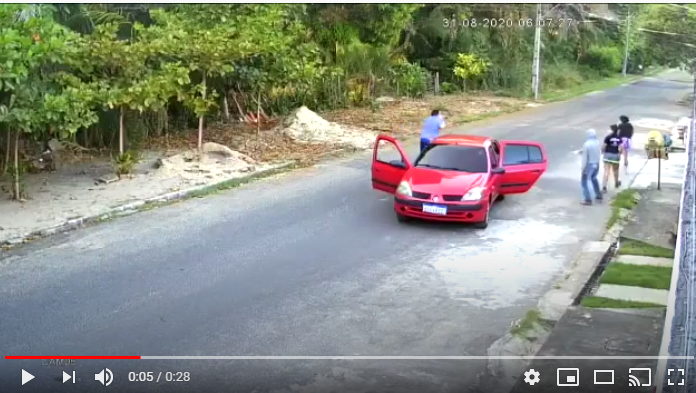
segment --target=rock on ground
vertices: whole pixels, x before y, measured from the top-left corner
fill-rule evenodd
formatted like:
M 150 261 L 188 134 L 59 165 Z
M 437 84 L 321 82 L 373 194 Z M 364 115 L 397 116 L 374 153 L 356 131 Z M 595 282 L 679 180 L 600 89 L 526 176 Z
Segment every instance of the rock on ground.
M 303 105 L 284 121 L 282 132 L 299 142 L 310 143 L 328 143 L 336 145 L 345 146 L 361 149 L 368 149 L 372 148 L 376 137 L 376 133 L 365 129 L 341 125 L 337 123 L 330 122 L 324 119 Z

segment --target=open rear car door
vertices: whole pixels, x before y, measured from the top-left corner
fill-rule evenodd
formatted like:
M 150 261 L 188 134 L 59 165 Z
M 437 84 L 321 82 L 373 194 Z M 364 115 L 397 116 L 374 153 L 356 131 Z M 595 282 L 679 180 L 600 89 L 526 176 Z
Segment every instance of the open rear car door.
M 373 188 L 382 191 L 394 194 L 399 184 L 407 171 L 411 168 L 411 164 L 406 154 L 401 145 L 396 139 L 386 135 L 380 134 L 375 141 L 371 171 Z
M 525 141 L 500 141 L 501 149 L 501 161 L 502 165 L 505 169 L 505 173 L 501 175 L 500 194 L 504 195 L 525 193 L 531 189 L 545 171 L 547 167 L 547 158 L 544 147 L 540 143 Z

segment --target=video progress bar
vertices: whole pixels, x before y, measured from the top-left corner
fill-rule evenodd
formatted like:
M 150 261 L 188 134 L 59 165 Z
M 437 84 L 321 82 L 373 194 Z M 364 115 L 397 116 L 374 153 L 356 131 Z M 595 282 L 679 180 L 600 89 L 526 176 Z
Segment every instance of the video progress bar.
M 695 356 L 140 356 L 144 360 L 651 360 L 670 359 L 693 360 Z
M 5 360 L 38 360 L 61 359 L 88 360 L 530 360 L 649 360 L 694 360 L 695 356 L 5 356 Z

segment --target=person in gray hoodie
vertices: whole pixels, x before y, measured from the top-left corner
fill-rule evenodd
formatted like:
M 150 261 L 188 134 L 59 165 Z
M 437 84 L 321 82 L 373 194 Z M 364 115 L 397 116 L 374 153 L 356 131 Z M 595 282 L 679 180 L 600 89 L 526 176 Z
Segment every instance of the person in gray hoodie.
M 594 129 L 589 129 L 587 132 L 587 139 L 584 144 L 581 151 L 582 167 L 581 181 L 584 200 L 583 199 L 582 205 L 592 205 L 592 199 L 589 188 L 588 182 L 591 183 L 597 202 L 602 201 L 602 195 L 598 179 L 598 175 L 601 158 L 601 148 Z

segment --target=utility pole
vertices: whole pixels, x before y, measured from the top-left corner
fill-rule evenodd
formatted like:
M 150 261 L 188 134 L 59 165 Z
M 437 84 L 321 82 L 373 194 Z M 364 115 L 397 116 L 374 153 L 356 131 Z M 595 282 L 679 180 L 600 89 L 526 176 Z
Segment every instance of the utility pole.
M 629 54 L 629 50 L 630 28 L 630 22 L 631 18 L 630 13 L 630 11 L 627 15 L 626 23 L 627 23 L 626 31 L 625 48 L 625 53 L 622 73 L 623 77 L 627 77 L 627 69 Z
M 534 100 L 537 100 L 538 98 L 540 79 L 540 60 L 541 38 L 542 9 L 541 3 L 537 3 L 537 8 L 535 24 L 535 31 L 534 50 L 532 72 L 532 88 Z

